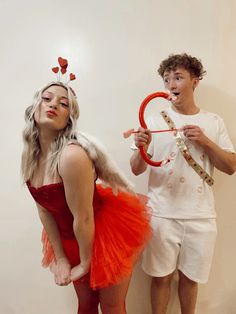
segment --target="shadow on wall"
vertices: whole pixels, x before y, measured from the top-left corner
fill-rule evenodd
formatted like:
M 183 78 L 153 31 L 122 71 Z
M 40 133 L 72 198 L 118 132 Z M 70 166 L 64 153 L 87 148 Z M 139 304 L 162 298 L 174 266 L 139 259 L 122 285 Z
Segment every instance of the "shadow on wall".
M 233 133 L 232 131 L 235 124 L 236 106 L 236 94 L 235 97 L 219 89 L 213 88 L 212 86 L 202 85 L 196 91 L 196 102 L 199 107 L 208 111 L 213 112 L 219 115 L 223 119 L 228 130 L 231 129 L 230 136 L 233 143 L 236 147 L 236 132 Z

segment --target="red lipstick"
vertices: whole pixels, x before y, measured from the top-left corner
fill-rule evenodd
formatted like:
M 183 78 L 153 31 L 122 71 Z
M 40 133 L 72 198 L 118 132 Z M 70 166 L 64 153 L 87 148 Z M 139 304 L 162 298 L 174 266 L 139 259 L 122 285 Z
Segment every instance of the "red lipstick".
M 56 112 L 52 110 L 48 110 L 47 113 L 48 116 L 57 116 L 57 113 Z

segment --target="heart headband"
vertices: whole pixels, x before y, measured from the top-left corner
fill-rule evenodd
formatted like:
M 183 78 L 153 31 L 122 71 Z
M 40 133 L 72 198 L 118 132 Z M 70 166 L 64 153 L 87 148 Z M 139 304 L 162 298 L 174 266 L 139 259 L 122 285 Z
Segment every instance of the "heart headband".
M 61 76 L 65 74 L 66 74 L 68 65 L 68 60 L 61 57 L 58 57 L 58 62 L 59 66 L 53 67 L 52 70 L 56 75 L 57 73 L 57 81 L 61 81 Z M 67 84 L 71 81 L 75 80 L 76 78 L 75 74 L 71 73 L 69 75 L 69 80 L 65 83 Z

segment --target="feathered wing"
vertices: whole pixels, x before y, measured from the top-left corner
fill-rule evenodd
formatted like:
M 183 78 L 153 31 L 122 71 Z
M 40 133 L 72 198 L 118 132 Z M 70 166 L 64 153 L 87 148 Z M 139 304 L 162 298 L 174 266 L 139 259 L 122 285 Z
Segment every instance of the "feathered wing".
M 80 132 L 77 137 L 78 142 L 86 151 L 93 162 L 95 167 L 96 172 L 98 176 L 102 183 L 111 187 L 114 194 L 117 194 L 119 189 L 134 193 L 133 187 L 132 185 L 110 157 L 101 143 L 98 142 L 98 140 L 86 134 Z

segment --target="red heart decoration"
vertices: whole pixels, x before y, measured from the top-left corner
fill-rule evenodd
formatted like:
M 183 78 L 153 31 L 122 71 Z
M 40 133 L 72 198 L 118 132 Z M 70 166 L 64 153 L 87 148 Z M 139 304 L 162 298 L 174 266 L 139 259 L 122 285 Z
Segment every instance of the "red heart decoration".
M 54 73 L 58 73 L 59 69 L 59 67 L 53 67 L 52 70 Z
M 64 58 L 60 57 L 58 58 L 58 62 L 61 68 L 65 68 L 66 69 L 68 65 L 68 63 L 67 59 L 62 59 Z
M 71 81 L 76 79 L 76 76 L 72 73 L 70 73 L 70 79 Z
M 67 70 L 65 69 L 67 68 L 61 68 L 61 73 L 64 74 L 65 74 Z

